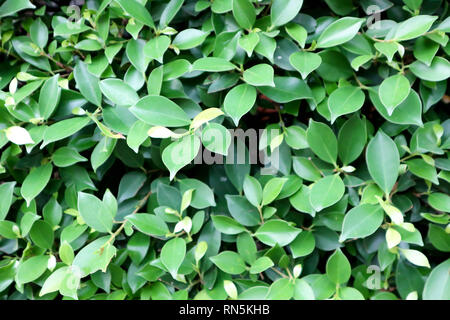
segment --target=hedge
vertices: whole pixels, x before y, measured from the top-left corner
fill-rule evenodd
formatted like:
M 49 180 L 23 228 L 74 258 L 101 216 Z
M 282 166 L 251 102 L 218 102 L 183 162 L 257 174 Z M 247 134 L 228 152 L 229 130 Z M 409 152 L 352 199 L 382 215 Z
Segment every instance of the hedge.
M 333 0 L 317 1 L 289 0 L 88 0 L 84 1 L 4 0 L 0 2 L 0 299 L 130 300 L 135 299 L 280 299 L 317 300 L 328 299 L 450 299 L 450 126 L 447 85 L 450 74 L 449 45 L 450 20 L 447 0 Z

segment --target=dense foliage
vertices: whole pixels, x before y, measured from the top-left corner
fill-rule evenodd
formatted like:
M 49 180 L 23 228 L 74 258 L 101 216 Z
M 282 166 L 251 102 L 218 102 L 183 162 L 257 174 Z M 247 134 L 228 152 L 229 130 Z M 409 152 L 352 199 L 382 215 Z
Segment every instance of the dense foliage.
M 260 0 L 96 0 L 76 1 L 38 0 L 1 0 L 0 5 L 0 299 L 450 299 L 450 150 L 450 123 L 446 90 L 450 73 L 449 6 L 446 0 Z

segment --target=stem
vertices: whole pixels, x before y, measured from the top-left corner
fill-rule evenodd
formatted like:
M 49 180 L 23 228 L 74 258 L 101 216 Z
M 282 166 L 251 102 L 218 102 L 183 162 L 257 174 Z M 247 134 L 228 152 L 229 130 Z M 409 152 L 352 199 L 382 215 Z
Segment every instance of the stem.
M 273 267 L 271 267 L 271 271 L 272 270 L 284 278 L 289 278 L 287 275 Z
M 258 206 L 257 208 L 260 216 L 261 222 L 261 224 L 264 224 L 264 220 L 262 211 L 261 206 Z
M 42 55 L 46 57 L 52 61 L 59 67 L 67 71 L 68 72 L 72 72 L 73 70 L 73 68 L 64 64 L 59 61 L 58 61 L 52 57 L 52 56 L 47 53 L 43 51 L 42 50 L 41 55 Z
M 112 233 L 110 239 L 101 247 L 103 248 L 107 245 L 114 241 L 115 237 L 119 235 L 122 230 L 123 230 L 125 226 L 128 221 L 129 220 L 125 219 L 114 233 Z M 140 209 L 144 206 L 152 192 L 150 190 L 145 196 L 145 197 L 141 199 L 135 209 L 132 213 L 133 214 L 137 213 Z

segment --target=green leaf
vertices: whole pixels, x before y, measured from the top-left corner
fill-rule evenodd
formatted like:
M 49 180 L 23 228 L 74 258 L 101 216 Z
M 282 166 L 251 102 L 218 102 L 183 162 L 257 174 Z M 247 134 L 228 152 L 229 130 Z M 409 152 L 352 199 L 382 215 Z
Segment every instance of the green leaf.
M 232 12 L 235 19 L 239 26 L 244 29 L 250 29 L 253 25 L 256 19 L 255 9 L 252 4 L 251 0 L 232 0 Z
M 37 8 L 28 0 L 6 0 L 0 7 L 0 18 L 13 15 L 15 13 L 21 11 L 25 9 L 32 9 Z
M 39 106 L 40 114 L 44 119 L 48 119 L 52 114 L 55 110 L 59 102 L 61 92 L 61 88 L 58 85 L 59 75 L 55 75 L 46 81 L 43 85 L 40 92 L 39 99 Z
M 150 95 L 141 99 L 133 106 L 129 109 L 137 118 L 146 123 L 154 126 L 177 127 L 188 125 L 190 124 L 189 118 L 183 109 L 181 109 L 178 105 L 167 98 L 162 96 Z
M 84 62 L 80 60 L 77 64 L 74 70 L 74 76 L 77 86 L 83 96 L 90 102 L 99 107 L 101 106 L 102 96 L 99 84 L 99 78 L 89 72 L 87 66 Z
M 307 36 L 307 30 L 302 26 L 298 24 L 294 23 L 290 23 L 285 26 L 286 33 L 287 32 L 288 33 L 290 37 L 294 39 L 301 47 L 302 48 L 304 48 L 306 42 Z
M 43 136 L 43 142 L 40 149 L 43 149 L 47 145 L 53 142 L 61 140 L 70 136 L 74 134 L 86 126 L 90 121 L 90 117 L 74 117 L 74 118 L 63 120 L 53 124 L 46 129 Z
M 367 138 L 366 127 L 365 121 L 361 120 L 356 114 L 346 121 L 341 128 L 338 135 L 338 153 L 339 157 L 344 164 L 349 164 L 356 160 L 361 154 L 365 146 Z
M 30 237 L 34 244 L 35 244 L 39 247 L 45 249 L 51 249 L 52 246 L 54 241 L 54 235 L 53 230 L 51 225 L 45 221 L 39 220 L 35 222 L 34 223 L 30 231 Z
M 99 167 L 109 158 L 114 150 L 115 147 L 117 142 L 117 139 L 113 139 L 108 137 L 103 137 L 102 140 L 101 139 L 93 150 L 91 156 L 91 162 L 94 172 L 96 172 Z
M 101 270 L 105 272 L 113 256 L 115 256 L 117 250 L 111 243 L 107 242 L 111 240 L 109 235 L 97 239 L 91 242 L 86 246 L 81 249 L 76 255 L 71 266 L 75 266 L 79 268 L 81 275 L 79 276 L 84 277 L 97 271 Z
M 240 274 L 246 271 L 246 266 L 244 260 L 236 253 L 232 251 L 222 251 L 221 253 L 215 256 L 209 258 L 218 268 L 224 272 L 228 273 L 233 275 Z
M 316 242 L 312 232 L 306 231 L 302 231 L 289 246 L 292 252 L 293 258 L 296 258 L 306 256 L 313 252 L 315 247 Z
M 251 274 L 257 274 L 263 272 L 274 265 L 273 261 L 269 258 L 264 256 L 258 259 L 251 264 L 250 271 Z
M 126 12 L 132 17 L 138 21 L 149 27 L 154 28 L 154 23 L 152 18 L 150 14 L 147 10 L 139 1 L 133 0 L 115 0 L 122 8 L 125 12 Z
M 225 13 L 231 11 L 232 9 L 232 0 L 215 0 L 211 5 L 212 12 L 219 14 Z
M 433 166 L 427 163 L 422 159 L 414 159 L 406 161 L 406 163 L 410 172 L 419 177 L 427 180 L 437 185 L 439 185 L 438 177 L 437 175 L 436 168 Z
M 363 19 L 351 17 L 345 17 L 335 21 L 326 27 L 324 31 L 320 35 L 317 41 L 317 48 L 325 48 L 337 46 L 351 40 L 356 35 L 364 21 Z
M 404 41 L 416 38 L 428 31 L 433 23 L 437 18 L 436 16 L 422 15 L 417 15 L 419 16 L 412 17 L 408 19 L 397 25 L 397 27 L 393 39 L 400 41 Z
M 48 29 L 46 25 L 42 21 L 39 17 L 30 25 L 30 36 L 33 42 L 41 48 L 43 48 L 47 45 L 48 39 Z
M 336 166 L 337 154 L 337 140 L 332 130 L 325 124 L 311 120 L 308 127 L 307 132 L 307 141 L 309 146 L 314 153 L 321 159 Z
M 93 195 L 87 193 L 79 192 L 78 195 L 78 202 L 77 204 L 79 213 L 88 226 L 100 232 L 111 232 L 113 224 L 113 217 L 103 202 Z
M 267 182 L 264 187 L 262 195 L 262 205 L 265 206 L 269 204 L 275 200 L 280 193 L 283 187 L 287 180 L 287 178 L 282 178 L 274 177 Z
M 42 192 L 50 180 L 53 169 L 52 163 L 47 163 L 36 168 L 32 169 L 23 182 L 20 192 L 22 196 L 25 200 L 28 207 L 31 201 Z
M 127 138 L 127 145 L 136 153 L 140 152 L 139 151 L 139 147 L 147 140 L 148 136 L 148 132 L 151 127 L 150 125 L 142 121 L 138 120 L 131 126 L 131 127 L 128 133 Z
M 202 44 L 205 40 L 209 33 L 196 29 L 186 29 L 177 34 L 177 35 L 173 41 L 172 40 L 172 44 L 176 47 L 181 50 L 187 50 L 198 46 Z
M 383 132 L 379 130 L 375 137 L 368 144 L 366 152 L 366 161 L 369 172 L 371 176 L 377 184 L 383 191 L 386 195 L 390 193 L 397 179 L 400 165 L 400 162 L 398 150 L 394 142 Z
M 165 165 L 170 171 L 170 179 L 172 180 L 177 172 L 182 168 L 191 162 L 196 156 L 199 150 L 201 142 L 197 136 L 193 135 L 188 135 L 176 141 L 171 143 L 168 147 L 166 147 L 162 153 L 162 159 Z
M 232 235 L 239 234 L 246 231 L 245 227 L 244 227 L 236 221 L 233 219 L 229 217 L 220 215 L 215 215 L 211 217 L 215 227 L 218 230 L 222 233 Z
M 12 182 L 7 182 L 0 184 L 0 197 L 3 201 L 0 201 L 0 221 L 4 220 L 6 217 L 8 213 L 12 203 L 13 197 L 14 188 L 16 184 L 15 180 Z
M 140 38 L 136 40 L 132 39 L 127 42 L 126 48 L 126 54 L 128 58 L 131 63 L 139 72 L 144 73 L 147 69 L 148 65 L 152 59 L 145 54 L 146 48 L 146 42 Z
M 160 27 L 164 27 L 168 25 L 173 19 L 183 4 L 185 0 L 171 0 L 166 6 L 163 11 L 160 18 L 160 24 L 159 22 Z
M 300 10 L 303 4 L 303 0 L 275 0 L 272 2 L 270 14 L 272 26 L 279 26 L 283 25 L 287 23 L 296 17 Z
M 411 72 L 416 76 L 421 79 L 429 81 L 442 81 L 448 79 L 450 76 L 450 62 L 442 57 L 435 57 L 429 66 L 420 61 L 415 61 L 409 65 Z
M 162 35 L 160 36 L 152 38 L 146 45 L 145 44 L 144 51 L 145 55 L 152 59 L 154 59 L 161 63 L 163 62 L 163 58 L 164 54 L 169 47 L 171 41 L 169 37 Z
M 244 180 L 243 187 L 244 192 L 247 199 L 253 206 L 258 207 L 261 205 L 263 197 L 263 190 L 261 186 L 261 185 L 257 179 L 251 176 L 247 175 Z
M 428 66 L 430 66 L 439 48 L 439 44 L 427 38 L 423 37 L 420 38 L 416 40 L 413 53 L 416 59 L 422 62 Z
M 139 99 L 139 97 L 136 92 L 132 87 L 122 80 L 114 78 L 106 79 L 100 82 L 100 88 L 102 93 L 110 100 L 115 104 L 123 106 L 130 106 L 136 104 Z
M 292 77 L 274 77 L 275 87 L 269 86 L 265 86 L 258 88 L 262 93 L 268 97 L 276 102 L 281 103 L 285 103 L 293 101 L 302 99 L 313 98 L 312 93 L 306 82 L 298 78 Z
M 22 285 L 33 281 L 37 279 L 44 273 L 47 268 L 48 261 L 50 256 L 43 255 L 39 255 L 30 258 L 20 264 L 17 270 L 16 278 L 19 285 Z
M 429 195 L 428 200 L 429 205 L 436 210 L 445 212 L 450 213 L 450 196 L 446 194 L 438 192 L 434 192 Z
M 273 81 L 274 75 L 274 70 L 270 65 L 266 64 L 258 64 L 244 71 L 243 76 L 244 81 L 249 84 L 255 86 L 275 86 Z
M 364 104 L 365 96 L 361 88 L 352 86 L 345 86 L 337 89 L 331 94 L 328 100 L 328 107 L 330 111 L 331 115 L 331 123 L 333 123 L 339 116 L 355 112 L 359 110 Z
M 169 230 L 165 222 L 159 217 L 152 214 L 142 213 L 138 213 L 140 214 L 135 214 L 127 216 L 126 219 L 141 232 L 149 235 L 156 236 L 165 236 L 169 231 Z
M 60 246 L 58 253 L 59 253 L 59 256 L 64 263 L 68 265 L 71 265 L 73 261 L 74 257 L 74 252 L 72 248 L 68 242 L 66 241 L 64 241 Z
M 311 189 L 309 198 L 311 206 L 313 207 L 315 211 L 320 211 L 338 202 L 343 196 L 345 191 L 345 187 L 343 182 L 339 175 L 335 174 L 336 175 L 328 176 L 324 177 L 313 184 Z
M 191 202 L 191 206 L 197 209 L 203 209 L 212 206 L 217 206 L 215 201 L 213 192 L 209 186 L 201 181 L 196 179 L 182 179 L 178 180 L 180 185 L 180 191 L 184 193 L 185 192 L 190 189 L 195 189 Z
M 423 294 L 423 300 L 450 300 L 450 292 L 449 288 L 450 284 L 450 276 L 448 272 L 450 265 L 450 259 L 447 259 L 434 268 L 429 275 L 425 283 Z
M 185 257 L 186 253 L 186 241 L 180 238 L 175 238 L 165 243 L 161 250 L 161 261 L 168 270 L 174 279 L 176 279 L 177 274 L 180 267 Z
M 284 220 L 270 220 L 265 223 L 260 227 L 256 230 L 255 235 L 261 242 L 269 246 L 274 246 L 277 244 L 282 247 L 287 245 L 291 243 L 297 236 L 302 230 L 293 227 Z
M 440 251 L 445 252 L 450 252 L 450 238 L 447 232 L 442 228 L 433 224 L 429 224 L 428 237 L 433 246 Z
M 342 231 L 340 238 L 341 242 L 347 239 L 356 238 L 365 238 L 371 235 L 379 228 L 383 221 L 384 216 L 384 212 L 382 208 L 378 205 L 366 204 L 362 204 L 353 208 L 346 214 L 343 222 Z
M 245 50 L 248 56 L 250 58 L 253 52 L 260 40 L 258 33 L 254 32 L 250 32 L 248 35 L 242 34 L 238 41 L 238 45 Z
M 408 80 L 404 75 L 398 74 L 385 79 L 381 84 L 378 92 L 380 100 L 386 109 L 388 113 L 388 115 L 392 115 L 395 108 L 405 100 L 408 96 L 410 92 L 411 86 Z
M 209 150 L 218 154 L 227 155 L 232 139 L 231 134 L 228 129 L 221 125 L 216 123 L 208 123 L 202 131 L 202 137 L 201 137 L 203 145 Z
M 214 72 L 218 72 L 234 70 L 236 68 L 234 64 L 226 60 L 226 59 L 214 57 L 204 57 L 206 58 L 202 58 L 195 60 L 195 61 L 192 66 L 193 66 L 193 70 L 203 71 Z
M 225 196 L 228 208 L 231 215 L 236 221 L 245 226 L 255 226 L 259 224 L 260 220 L 258 210 L 245 198 L 241 196 L 235 195 L 227 195 Z M 246 214 L 241 214 L 244 212 Z
M 394 109 L 391 115 L 389 115 L 387 110 L 381 102 L 377 92 L 374 90 L 369 90 L 369 96 L 371 101 L 377 110 L 384 118 L 390 122 L 397 124 L 409 124 L 422 126 L 422 103 L 420 98 L 418 94 L 412 89 L 411 89 L 409 94 L 407 98 Z
M 309 74 L 315 70 L 320 66 L 322 62 L 322 58 L 318 54 L 304 51 L 293 52 L 289 57 L 289 61 L 292 66 L 299 72 L 304 80 L 306 79 Z
M 247 84 L 242 84 L 235 87 L 229 91 L 225 97 L 224 104 L 224 109 L 227 114 L 232 118 L 236 126 L 238 126 L 240 118 L 251 110 L 256 100 L 256 92 L 255 88 Z
M 272 300 L 290 300 L 294 294 L 294 285 L 290 279 L 285 278 L 281 278 L 272 283 L 273 284 L 269 287 L 269 291 L 267 293 L 266 297 L 263 299 Z
M 328 259 L 326 265 L 326 274 L 329 279 L 336 284 L 342 284 L 346 282 L 350 279 L 351 273 L 351 266 L 348 260 L 341 250 L 337 249 Z
M 306 138 L 306 131 L 302 127 L 293 125 L 294 126 L 287 127 L 286 130 L 285 140 L 286 142 L 291 148 L 296 149 L 304 149 L 308 148 L 308 144 Z

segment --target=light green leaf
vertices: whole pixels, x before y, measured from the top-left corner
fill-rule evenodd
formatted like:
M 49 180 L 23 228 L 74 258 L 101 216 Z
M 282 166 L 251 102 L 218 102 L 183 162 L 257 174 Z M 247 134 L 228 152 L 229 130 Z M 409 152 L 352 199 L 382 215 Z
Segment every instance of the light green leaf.
M 48 261 L 50 256 L 44 255 L 39 255 L 30 258 L 20 264 L 17 270 L 16 279 L 19 285 L 25 284 L 33 281 L 37 279 L 44 273 L 47 268 Z
M 297 236 L 302 230 L 294 227 L 293 227 L 284 220 L 270 220 L 265 223 L 260 227 L 256 230 L 255 235 L 261 242 L 269 246 L 274 246 L 277 244 L 282 247 L 287 245 L 291 243 Z
M 300 10 L 303 4 L 303 0 L 274 0 L 271 6 L 271 10 L 270 14 L 272 26 L 279 26 L 283 25 L 287 23 L 296 17 Z
M 185 257 L 186 253 L 186 243 L 184 239 L 179 238 L 175 238 L 165 243 L 161 250 L 161 261 L 171 274 L 174 279 L 176 279 L 177 273 Z
M 20 191 L 22 196 L 25 200 L 28 207 L 31 201 L 38 195 L 39 195 L 48 183 L 50 179 L 52 173 L 53 167 L 51 163 L 47 163 L 31 170 L 31 171 L 24 180 Z
M 172 44 L 176 47 L 181 50 L 187 50 L 198 46 L 202 44 L 205 40 L 209 33 L 196 29 L 184 29 L 184 30 L 177 34 L 175 38 L 172 42 Z
M 253 25 L 256 19 L 255 9 L 252 4 L 251 0 L 232 0 L 232 12 L 235 19 L 241 28 L 246 29 L 250 29 Z
M 111 232 L 113 224 L 113 216 L 112 216 L 103 202 L 93 195 L 87 193 L 79 192 L 78 195 L 78 210 L 81 216 L 88 226 L 100 232 Z
M 385 107 L 388 113 L 388 115 L 392 115 L 395 108 L 400 104 L 408 97 L 411 87 L 410 83 L 406 77 L 400 74 L 398 74 L 385 79 L 381 84 L 378 91 L 380 100 Z
M 244 260 L 236 252 L 230 251 L 223 251 L 217 255 L 209 258 L 221 271 L 234 275 L 240 274 L 246 271 L 246 266 Z
M 336 175 L 328 176 L 324 177 L 313 184 L 311 189 L 309 198 L 311 206 L 313 207 L 315 211 L 320 211 L 338 202 L 343 196 L 345 191 L 345 187 L 343 182 L 339 175 L 335 174 Z
M 83 96 L 90 102 L 99 107 L 101 106 L 102 96 L 99 84 L 99 78 L 89 72 L 87 66 L 84 62 L 80 60 L 77 64 L 74 70 L 74 76 L 77 86 Z
M 45 81 L 41 89 L 39 97 L 39 108 L 40 114 L 43 119 L 48 119 L 52 114 L 55 110 L 59 102 L 61 93 L 61 89 L 58 85 L 59 75 L 56 75 Z
M 164 163 L 170 172 L 170 179 L 172 180 L 177 172 L 182 168 L 188 164 L 194 159 L 198 152 L 201 143 L 199 139 L 196 135 L 188 135 L 176 141 L 171 143 L 168 147 L 166 147 L 162 153 L 162 159 Z
M 328 259 L 326 265 L 326 274 L 330 280 L 336 284 L 341 284 L 346 282 L 350 279 L 351 273 L 351 266 L 348 260 L 341 250 L 337 249 Z
M 232 140 L 231 134 L 227 128 L 222 125 L 215 123 L 208 123 L 202 131 L 202 137 L 201 137 L 203 145 L 209 150 L 216 153 L 224 155 L 228 155 L 228 150 L 231 144 L 231 138 Z
M 244 71 L 243 76 L 244 81 L 249 84 L 255 86 L 275 86 L 273 81 L 274 75 L 274 70 L 270 65 L 266 64 L 258 64 Z
M 394 142 L 383 132 L 379 130 L 375 137 L 368 144 L 366 152 L 366 161 L 369 172 L 371 176 L 377 184 L 383 191 L 385 194 L 389 194 L 393 187 L 397 179 L 400 165 L 400 162 L 398 150 Z
M 384 212 L 382 208 L 378 205 L 366 204 L 362 204 L 358 206 L 353 208 L 345 215 L 342 228 L 342 232 L 340 238 L 341 242 L 347 239 L 356 238 L 365 238 L 374 233 L 380 226 L 383 221 L 384 216 Z
M 183 109 L 182 109 L 176 104 L 167 98 L 162 96 L 150 95 L 141 99 L 133 106 L 129 110 L 139 119 L 148 124 L 156 126 L 175 127 L 185 126 L 190 124 L 189 118 Z
M 253 262 L 250 268 L 250 273 L 253 274 L 257 274 L 263 272 L 274 265 L 273 261 L 268 257 L 264 256 L 257 259 L 257 260 Z
M 361 108 L 364 103 L 365 97 L 364 93 L 361 88 L 353 86 L 345 86 L 337 89 L 331 94 L 328 100 L 328 107 L 330 111 L 331 115 L 331 123 L 333 123 L 339 116 L 355 112 Z
M 397 25 L 397 27 L 393 39 L 400 41 L 404 41 L 416 38 L 428 31 L 433 23 L 437 18 L 436 16 L 422 15 L 417 15 L 419 16 L 412 17 L 408 19 Z
M 242 84 L 235 87 L 229 91 L 225 97 L 224 104 L 224 109 L 227 114 L 232 118 L 236 126 L 238 126 L 240 118 L 251 110 L 256 100 L 256 92 L 255 88 L 247 84 Z
M 138 213 L 140 214 L 135 214 L 127 216 L 126 219 L 134 226 L 140 231 L 146 234 L 154 236 L 165 236 L 169 231 L 169 230 L 165 222 L 159 217 L 152 214 L 142 213 Z
M 363 19 L 352 17 L 345 17 L 335 21 L 326 27 L 324 31 L 320 35 L 317 41 L 317 48 L 324 48 L 333 47 L 341 44 L 351 40 L 356 35 L 365 19 Z
M 311 120 L 307 132 L 307 141 L 309 146 L 314 153 L 320 158 L 325 161 L 334 165 L 336 165 L 337 155 L 337 140 L 332 130 L 326 124 L 318 122 Z
M 139 97 L 134 89 L 124 81 L 120 79 L 114 78 L 106 79 L 100 82 L 100 88 L 103 94 L 110 100 L 115 104 L 122 106 L 130 106 L 136 104 L 139 99 Z
M 322 58 L 318 54 L 304 51 L 299 51 L 291 54 L 289 57 L 290 64 L 300 73 L 303 79 L 306 79 L 308 75 L 319 67 L 322 62 Z

